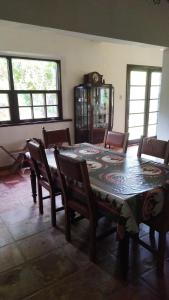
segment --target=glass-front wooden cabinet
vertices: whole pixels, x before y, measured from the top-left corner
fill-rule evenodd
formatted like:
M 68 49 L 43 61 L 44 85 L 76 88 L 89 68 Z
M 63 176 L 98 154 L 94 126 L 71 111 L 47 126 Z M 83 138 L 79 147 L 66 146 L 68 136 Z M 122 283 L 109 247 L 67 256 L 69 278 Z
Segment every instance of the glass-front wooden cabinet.
M 105 84 L 104 80 L 102 80 L 102 76 L 97 72 L 94 72 L 84 75 L 84 83 L 79 85 L 74 88 L 74 101 L 75 123 L 75 143 L 87 142 L 95 144 L 102 143 L 104 138 L 105 130 L 107 128 L 111 129 L 113 125 L 113 118 L 114 90 L 111 84 Z

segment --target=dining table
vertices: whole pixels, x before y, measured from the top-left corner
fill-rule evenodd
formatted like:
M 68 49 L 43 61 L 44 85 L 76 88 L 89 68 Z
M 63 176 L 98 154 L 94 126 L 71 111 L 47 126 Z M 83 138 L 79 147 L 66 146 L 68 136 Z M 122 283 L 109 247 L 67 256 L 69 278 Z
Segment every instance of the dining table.
M 58 148 L 61 154 L 77 159 L 85 159 L 87 164 L 92 191 L 95 198 L 100 209 L 104 209 L 112 215 L 117 217 L 117 236 L 120 241 L 125 241 L 126 234 L 134 235 L 139 233 L 139 224 L 152 217 L 157 215 L 162 211 L 166 193 L 164 193 L 169 186 L 169 166 L 146 158 L 139 158 L 136 156 L 120 154 L 120 153 L 91 144 L 87 143 L 83 143 L 70 146 L 65 146 Z M 54 156 L 54 149 L 52 148 L 46 150 L 46 154 L 49 165 L 52 171 L 57 172 L 57 168 Z M 35 177 L 32 171 L 32 177 L 33 197 L 36 198 Z M 123 251 L 125 247 L 122 243 L 122 245 Z

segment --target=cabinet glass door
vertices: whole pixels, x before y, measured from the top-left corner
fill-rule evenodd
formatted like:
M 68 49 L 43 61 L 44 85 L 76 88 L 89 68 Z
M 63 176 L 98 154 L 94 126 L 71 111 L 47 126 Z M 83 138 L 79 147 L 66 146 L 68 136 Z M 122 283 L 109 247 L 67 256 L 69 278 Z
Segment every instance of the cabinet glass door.
M 92 95 L 91 95 L 93 111 L 93 128 L 106 128 L 108 125 L 109 121 L 110 97 L 110 88 L 106 87 L 97 87 L 92 89 Z
M 81 87 L 79 87 L 76 92 L 76 124 L 76 128 L 83 129 L 87 129 L 88 127 L 88 105 L 87 94 L 87 90 Z

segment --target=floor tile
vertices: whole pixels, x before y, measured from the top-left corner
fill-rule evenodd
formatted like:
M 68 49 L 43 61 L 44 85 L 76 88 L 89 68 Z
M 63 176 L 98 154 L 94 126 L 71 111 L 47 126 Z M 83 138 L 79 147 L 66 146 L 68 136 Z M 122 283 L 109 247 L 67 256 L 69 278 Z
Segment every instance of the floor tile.
M 38 259 L 30 261 L 29 264 L 25 263 L 21 265 L 16 268 L 0 274 L 0 299 L 7 300 L 17 300 L 22 299 L 27 296 L 34 293 L 36 291 L 41 289 L 50 284 L 55 282 L 59 283 L 62 279 L 77 271 L 77 268 L 75 264 L 65 257 L 62 251 L 56 250 L 49 254 L 42 257 Z
M 44 282 L 42 277 L 38 270 L 33 266 L 32 265 L 22 264 L 22 265 L 18 267 L 15 269 L 10 270 L 7 272 L 3 272 L 2 275 L 0 273 L 0 299 L 3 300 L 18 300 L 22 299 L 27 296 L 44 287 Z
M 159 300 L 158 296 L 147 286 L 143 283 L 139 282 L 138 286 L 137 287 L 135 286 L 129 285 L 118 290 L 111 294 L 107 297 L 107 300 L 124 300 L 122 299 L 129 300 Z
M 24 239 L 17 242 L 17 245 L 20 250 L 25 258 L 27 259 L 31 259 L 42 255 L 50 251 L 55 248 L 62 247 L 66 243 L 64 235 L 58 230 L 54 228 L 48 230 Z
M 147 284 L 157 293 L 161 300 L 162 299 L 169 299 L 169 262 L 167 259 L 165 262 L 164 272 L 164 276 L 163 278 L 158 275 L 155 270 L 152 270 L 142 275 L 141 277 L 146 283 Z
M 63 248 L 59 248 L 54 250 L 46 255 L 37 259 L 32 262 L 31 263 L 41 275 L 44 280 L 45 284 L 46 285 L 47 285 L 52 282 L 60 280 L 69 275 L 77 271 L 78 269 L 77 265 L 70 260 L 66 255 L 64 252 Z
M 67 278 L 61 281 L 59 285 L 55 285 L 49 289 L 44 290 L 26 299 L 34 300 L 37 299 L 45 299 L 44 295 L 49 299 L 72 299 L 76 300 L 80 299 L 84 300 L 88 299 L 91 300 L 95 299 L 102 300 L 106 299 L 106 295 L 104 295 L 104 291 L 105 291 L 109 285 L 110 289 L 110 279 L 111 281 L 111 292 L 117 290 L 119 287 L 118 283 L 110 278 L 106 273 L 102 271 L 96 266 L 93 263 L 92 265 L 67 277 Z
M 83 267 L 90 264 L 91 263 L 89 259 L 89 256 L 81 251 L 76 247 L 74 247 L 71 243 L 67 243 L 64 247 L 63 250 L 66 256 L 72 261 L 79 267 Z
M 5 224 L 10 225 L 14 224 L 18 222 L 20 222 L 24 220 L 28 220 L 32 218 L 37 216 L 39 213 L 37 209 L 32 209 L 32 207 L 31 206 L 29 210 L 28 208 L 21 206 L 19 206 L 12 210 L 10 210 L 6 212 L 1 213 L 1 217 Z
M 45 215 L 41 216 L 38 216 L 40 215 L 30 218 L 22 220 L 24 221 L 17 222 L 13 224 L 9 224 L 7 225 L 8 229 L 12 235 L 15 240 L 18 240 L 32 235 L 39 232 L 46 230 L 47 228 L 51 228 L 51 220 L 50 215 L 43 214 Z
M 169 233 L 167 236 L 167 247 L 164 279 L 159 279 L 156 274 L 155 261 L 150 253 L 141 246 L 135 247 L 130 242 L 130 259 L 128 281 L 122 280 L 119 263 L 118 244 L 115 234 L 97 241 L 97 257 L 96 264 L 91 263 L 88 256 L 89 242 L 89 230 L 88 221 L 84 220 L 72 225 L 72 243 L 66 243 L 65 238 L 64 211 L 60 212 L 56 214 L 57 224 L 56 229 L 51 227 L 50 206 L 50 202 L 47 198 L 44 202 L 44 214 L 39 216 L 38 204 L 34 204 L 32 199 L 29 175 L 25 174 L 20 174 L 12 175 L 0 180 L 0 193 L 3 199 L 0 203 L 0 300 L 47 300 L 65 300 L 78 299 L 117 300 L 115 299 L 146 300 L 169 299 Z M 99 221 L 98 232 L 99 234 L 110 227 L 113 220 L 104 218 Z M 140 235 L 147 242 L 149 228 L 144 225 L 140 225 Z M 61 200 L 59 196 L 56 203 L 60 206 Z
M 0 248 L 0 270 L 1 272 L 13 267 L 14 267 L 24 262 L 24 259 L 21 253 L 18 248 L 15 244 L 11 244 Z
M 103 295 L 98 291 L 94 290 L 90 290 L 90 291 L 84 286 L 80 285 L 79 287 L 74 287 L 67 289 L 63 288 L 65 289 L 59 293 L 61 294 L 56 293 L 57 286 L 55 290 L 55 288 L 49 288 L 41 291 L 29 297 L 23 299 L 26 300 L 47 300 L 45 299 L 52 300 L 72 300 L 70 299 L 76 300 L 80 300 L 78 299 L 85 300 L 91 300 L 95 299 L 100 300 L 106 300 L 106 297 Z
M 15 241 L 13 239 L 12 236 L 7 228 L 4 224 L 0 223 L 0 247 L 4 246 Z

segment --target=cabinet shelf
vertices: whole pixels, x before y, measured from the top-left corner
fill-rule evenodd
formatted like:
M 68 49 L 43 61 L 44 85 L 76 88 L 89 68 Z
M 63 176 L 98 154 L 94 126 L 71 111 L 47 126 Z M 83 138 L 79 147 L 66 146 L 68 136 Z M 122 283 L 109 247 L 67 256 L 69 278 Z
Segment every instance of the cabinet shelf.
M 105 128 L 111 129 L 113 125 L 114 100 L 114 89 L 112 84 L 105 84 L 103 80 L 97 83 L 93 82 L 86 82 L 86 78 L 91 80 L 89 75 L 94 73 L 93 72 L 86 75 L 89 77 L 85 77 L 84 84 L 77 85 L 74 89 L 74 102 L 75 124 L 75 143 L 86 142 L 93 143 L 99 143 L 103 142 L 105 132 Z M 99 76 L 102 78 L 102 75 Z

